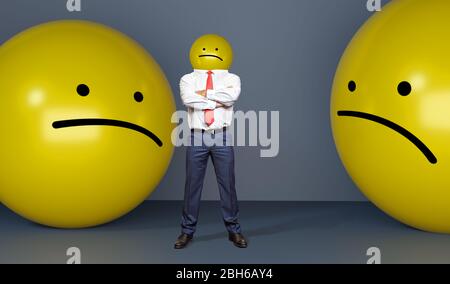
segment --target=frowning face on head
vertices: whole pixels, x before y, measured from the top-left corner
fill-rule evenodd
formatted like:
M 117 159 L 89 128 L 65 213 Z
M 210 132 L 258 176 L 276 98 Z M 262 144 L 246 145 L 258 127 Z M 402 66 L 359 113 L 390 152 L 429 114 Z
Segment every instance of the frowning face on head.
M 233 53 L 232 48 L 228 41 L 224 38 L 218 35 L 212 34 L 208 34 L 202 36 L 195 41 L 192 46 L 190 52 L 190 60 L 192 65 L 194 69 L 207 70 L 216 70 L 218 69 L 225 70 L 229 69 L 233 61 Z

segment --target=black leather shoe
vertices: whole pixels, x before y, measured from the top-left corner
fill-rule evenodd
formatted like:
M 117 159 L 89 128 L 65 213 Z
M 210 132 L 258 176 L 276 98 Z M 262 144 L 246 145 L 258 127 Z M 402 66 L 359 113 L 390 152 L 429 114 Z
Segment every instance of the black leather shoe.
M 179 236 L 174 245 L 174 248 L 177 249 L 182 249 L 186 247 L 192 239 L 192 236 L 183 233 Z
M 248 245 L 246 240 L 245 238 L 242 234 L 236 233 L 229 233 L 229 239 L 236 247 L 243 248 L 247 248 Z

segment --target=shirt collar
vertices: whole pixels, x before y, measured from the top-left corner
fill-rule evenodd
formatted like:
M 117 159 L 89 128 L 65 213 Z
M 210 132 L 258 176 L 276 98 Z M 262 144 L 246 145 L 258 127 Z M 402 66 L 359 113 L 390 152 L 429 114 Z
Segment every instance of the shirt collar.
M 195 74 L 196 73 L 205 74 L 209 71 L 210 71 L 214 72 L 212 73 L 217 75 L 220 74 L 224 74 L 228 73 L 228 70 L 219 69 L 213 70 L 206 70 L 198 69 L 194 69 Z

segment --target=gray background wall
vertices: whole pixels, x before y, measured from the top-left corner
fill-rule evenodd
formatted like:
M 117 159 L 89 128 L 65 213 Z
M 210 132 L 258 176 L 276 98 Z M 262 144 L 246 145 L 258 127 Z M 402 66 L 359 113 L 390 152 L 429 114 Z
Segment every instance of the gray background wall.
M 365 200 L 345 172 L 339 160 L 332 139 L 328 114 L 330 93 L 333 76 L 340 57 L 351 37 L 371 14 L 366 9 L 366 0 L 121 0 L 82 0 L 83 12 L 70 14 L 66 9 L 66 0 L 0 0 L 0 43 L 28 27 L 51 20 L 70 18 L 91 20 L 106 24 L 127 34 L 143 44 L 159 63 L 165 72 L 172 86 L 178 109 L 183 109 L 178 92 L 178 84 L 180 76 L 191 71 L 188 55 L 190 46 L 195 38 L 205 33 L 218 33 L 228 38 L 235 49 L 235 62 L 231 71 L 241 76 L 244 91 L 235 109 L 243 110 L 280 110 L 280 152 L 276 158 L 259 158 L 259 148 L 248 147 L 236 149 L 236 168 L 238 195 L 241 200 Z M 184 180 L 184 148 L 177 148 L 171 166 L 162 182 L 150 199 L 182 199 Z M 211 164 L 203 195 L 204 199 L 215 199 L 219 196 Z

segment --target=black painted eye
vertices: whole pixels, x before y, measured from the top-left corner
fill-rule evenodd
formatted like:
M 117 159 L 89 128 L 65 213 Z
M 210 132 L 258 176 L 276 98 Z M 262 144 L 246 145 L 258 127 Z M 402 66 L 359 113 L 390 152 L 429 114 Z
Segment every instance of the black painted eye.
M 407 96 L 411 93 L 412 89 L 411 84 L 408 82 L 404 81 L 400 83 L 399 84 L 397 88 L 398 93 L 402 96 Z
M 204 51 L 206 51 L 206 48 L 201 49 Z
M 138 92 L 134 93 L 134 99 L 138 102 L 142 102 L 144 98 L 142 93 L 141 92 Z
M 220 49 L 216 48 L 214 49 L 217 51 Z
M 79 84 L 81 85 L 78 85 L 77 89 L 77 93 L 81 96 L 87 96 L 90 92 L 89 88 L 88 86 L 84 84 Z
M 354 92 L 356 89 L 356 83 L 354 81 L 350 81 L 348 84 L 348 88 L 350 92 Z

